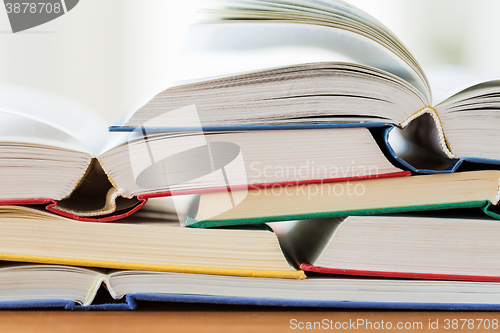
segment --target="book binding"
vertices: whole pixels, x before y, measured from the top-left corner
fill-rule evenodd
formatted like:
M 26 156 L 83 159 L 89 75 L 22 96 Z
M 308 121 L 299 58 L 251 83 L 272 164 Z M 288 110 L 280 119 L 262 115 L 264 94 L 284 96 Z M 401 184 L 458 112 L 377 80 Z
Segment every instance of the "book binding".
M 123 310 L 135 310 L 140 308 L 140 303 L 145 302 L 168 303 L 190 303 L 203 304 L 226 305 L 281 307 L 308 308 L 366 309 L 403 310 L 443 310 L 462 311 L 467 310 L 474 311 L 500 311 L 500 304 L 452 303 L 441 303 L 421 302 L 417 303 L 403 302 L 372 302 L 350 301 L 325 301 L 261 298 L 225 297 L 197 295 L 157 294 L 131 294 L 126 296 L 121 303 L 93 304 L 86 306 L 81 306 L 70 300 L 41 300 L 10 302 L 0 302 L 0 309 L 26 309 L 47 308 L 73 310 L 106 310 L 110 311 Z

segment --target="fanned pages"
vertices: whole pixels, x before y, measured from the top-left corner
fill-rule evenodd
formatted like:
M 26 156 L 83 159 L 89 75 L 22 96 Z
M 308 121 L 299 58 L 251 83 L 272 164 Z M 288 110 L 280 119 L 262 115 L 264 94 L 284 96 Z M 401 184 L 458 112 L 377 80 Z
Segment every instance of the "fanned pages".
M 363 279 L 320 277 L 311 277 L 305 280 L 271 279 L 252 277 L 242 277 L 143 271 L 123 271 L 105 272 L 77 267 L 50 265 L 3 265 L 0 269 L 0 308 L 59 307 L 74 309 L 79 305 L 107 309 L 135 309 L 138 305 L 135 301 L 192 302 L 277 306 L 338 307 L 360 308 L 373 307 L 388 309 L 445 309 L 496 310 L 500 309 L 499 298 L 500 292 L 498 283 L 489 283 L 442 281 Z M 105 304 L 94 303 L 94 298 L 98 288 L 105 285 L 110 297 L 123 301 Z
M 292 48 L 305 56 L 301 60 L 305 62 L 318 61 L 313 59 L 315 47 L 325 51 L 323 61 L 337 61 L 334 57 L 349 57 L 352 62 L 372 66 L 399 75 L 416 86 L 423 93 L 427 93 L 429 89 L 427 81 L 420 66 L 411 54 L 393 34 L 377 20 L 353 6 L 341 1 L 210 1 L 202 1 L 200 7 L 200 21 L 208 23 L 199 27 L 195 25 L 192 42 L 188 33 L 186 44 L 205 56 L 223 49 L 229 52 L 229 58 L 234 53 L 241 57 L 241 42 L 236 36 L 241 35 L 247 43 L 245 49 L 255 52 L 263 58 L 276 59 Z M 212 40 L 209 44 L 200 37 L 205 35 L 201 30 L 207 31 Z M 259 22 L 251 27 L 244 22 Z M 282 62 L 269 67 L 288 65 Z M 228 29 L 235 29 L 236 34 L 231 33 Z M 286 57 L 282 57 L 281 62 L 286 61 Z M 228 27 L 226 23 L 231 23 Z
M 290 66 L 185 85 L 170 88 L 159 94 L 133 115 L 123 126 L 130 127 L 138 127 L 166 113 L 188 105 L 194 104 L 203 127 L 258 125 L 262 123 L 273 125 L 328 123 L 378 122 L 400 124 L 416 111 L 425 107 L 427 103 L 425 97 L 411 85 L 397 76 L 366 66 L 348 63 L 335 63 L 329 62 Z M 163 127 L 190 127 L 184 116 L 175 123 L 175 119 L 171 119 Z M 155 127 L 162 127 L 160 121 Z
M 180 58 L 179 77 L 184 76 L 191 84 L 175 86 L 158 94 L 115 130 L 128 130 L 145 125 L 158 128 L 190 126 L 186 123 L 154 124 L 150 120 L 162 113 L 193 103 L 197 104 L 202 126 L 207 129 L 229 126 L 233 127 L 292 124 L 351 123 L 386 123 L 409 129 L 407 137 L 419 132 L 424 133 L 409 139 L 413 144 L 439 147 L 435 158 L 448 160 L 444 169 L 460 160 L 498 164 L 500 156 L 495 150 L 498 106 L 496 99 L 499 89 L 499 81 L 488 81 L 457 94 L 432 107 L 431 90 L 421 66 L 397 38 L 379 22 L 360 10 L 342 1 L 202 1 L 198 24 L 193 25 L 187 39 L 184 53 Z M 432 123 L 416 121 L 423 116 L 431 115 Z M 436 169 L 432 165 L 418 169 Z M 241 88 L 227 86 L 237 84 Z

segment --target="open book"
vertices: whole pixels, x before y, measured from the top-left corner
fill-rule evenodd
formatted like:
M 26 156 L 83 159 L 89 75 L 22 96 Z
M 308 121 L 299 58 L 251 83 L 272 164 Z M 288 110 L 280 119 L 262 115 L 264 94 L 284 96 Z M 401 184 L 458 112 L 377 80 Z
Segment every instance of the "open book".
M 430 217 L 417 214 L 406 216 L 401 215 L 359 216 L 342 217 L 331 219 L 307 220 L 270 224 L 277 234 L 284 249 L 302 269 L 309 271 L 334 274 L 401 278 L 500 282 L 498 237 L 500 236 L 500 226 L 498 221 L 485 217 L 462 217 L 463 211 L 458 217 L 448 216 Z
M 275 306 L 297 306 L 320 307 L 410 309 L 491 310 L 500 308 L 500 283 L 490 283 L 443 281 L 363 279 L 336 278 L 325 276 L 312 276 L 304 280 L 274 279 L 179 273 L 123 270 L 117 271 L 107 271 L 69 266 L 49 265 L 3 264 L 0 268 L 0 308 L 59 307 L 73 309 L 79 305 L 94 307 L 98 309 L 136 309 L 139 301 L 203 303 L 260 305 Z M 103 286 L 107 287 L 108 303 L 94 303 L 97 290 Z M 113 302 L 113 298 L 122 302 Z
M 246 230 L 236 229 L 201 230 L 180 227 L 178 221 L 169 222 L 164 220 L 135 214 L 119 223 L 97 223 L 77 221 L 63 217 L 41 210 L 19 206 L 0 206 L 0 260 L 108 268 L 179 272 L 190 273 L 301 279 L 305 277 L 303 272 L 294 268 L 287 260 L 281 249 L 276 235 L 266 227 L 247 228 Z
M 499 107 L 500 81 L 493 80 L 486 82 L 472 81 L 449 90 L 448 97 L 433 101 L 429 82 L 420 65 L 398 38 L 379 22 L 364 12 L 340 0 L 290 0 L 268 1 L 209 0 L 201 2 L 202 9 L 199 23 L 192 26 L 179 62 L 179 78 L 189 83 L 172 87 L 158 94 L 125 121 L 111 130 L 123 131 L 145 126 L 154 129 L 182 127 L 191 127 L 185 118 L 168 124 L 158 120 L 161 115 L 188 104 L 196 104 L 202 125 L 207 130 L 260 128 L 270 126 L 289 128 L 295 126 L 319 127 L 339 123 L 369 126 L 385 124 L 405 129 L 402 134 L 408 141 L 402 159 L 417 169 L 453 171 L 464 159 L 497 164 L 500 159 L 498 128 L 500 124 Z
M 245 198 L 237 205 L 222 212 L 216 208 L 223 198 L 222 193 L 206 193 L 199 195 L 198 210 L 187 219 L 187 225 L 194 227 L 210 227 L 305 219 L 323 218 L 341 216 L 376 214 L 459 208 L 480 208 L 489 216 L 499 218 L 497 207 L 500 199 L 499 183 L 500 171 L 490 170 L 438 174 L 393 178 L 350 181 L 339 183 L 313 184 L 249 190 Z

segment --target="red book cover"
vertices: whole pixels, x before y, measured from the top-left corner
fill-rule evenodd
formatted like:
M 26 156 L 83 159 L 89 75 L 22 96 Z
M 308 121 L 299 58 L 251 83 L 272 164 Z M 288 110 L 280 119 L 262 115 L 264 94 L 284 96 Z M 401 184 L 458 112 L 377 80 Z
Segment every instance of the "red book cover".
M 302 270 L 310 272 L 330 274 L 341 275 L 361 276 L 366 277 L 382 277 L 387 278 L 410 279 L 437 280 L 471 281 L 476 282 L 500 282 L 500 277 L 494 276 L 461 275 L 442 274 L 424 273 L 396 272 L 379 271 L 357 270 L 344 269 L 319 267 L 303 263 L 298 267 Z

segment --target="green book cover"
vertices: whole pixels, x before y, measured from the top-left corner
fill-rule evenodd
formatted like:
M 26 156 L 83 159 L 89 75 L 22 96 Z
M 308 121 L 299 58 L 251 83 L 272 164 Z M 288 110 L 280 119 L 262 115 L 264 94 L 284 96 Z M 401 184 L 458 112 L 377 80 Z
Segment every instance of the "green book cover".
M 473 208 L 481 208 L 485 214 L 496 219 L 500 219 L 500 214 L 491 209 L 492 205 L 488 200 L 479 201 L 455 203 L 430 205 L 411 206 L 399 207 L 389 207 L 377 209 L 356 210 L 346 211 L 339 211 L 319 213 L 295 215 L 272 216 L 255 218 L 247 218 L 228 220 L 214 220 L 198 221 L 192 218 L 188 217 L 186 221 L 186 226 L 197 228 L 205 228 L 231 226 L 253 224 L 282 221 L 308 219 L 328 218 L 341 216 L 360 215 L 369 215 L 393 213 L 397 213 L 412 212 L 434 210 L 450 209 Z

